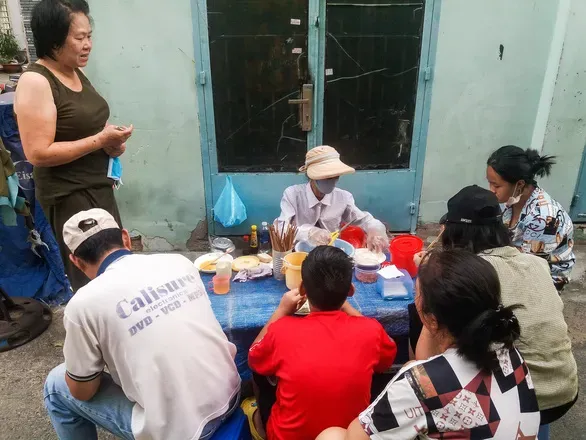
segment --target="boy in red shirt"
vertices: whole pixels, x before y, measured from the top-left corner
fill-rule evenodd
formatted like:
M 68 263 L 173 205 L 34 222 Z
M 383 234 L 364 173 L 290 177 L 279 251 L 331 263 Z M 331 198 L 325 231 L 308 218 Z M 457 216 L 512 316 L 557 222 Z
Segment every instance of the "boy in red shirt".
M 299 290 L 290 291 L 284 295 L 279 306 L 258 336 L 249 351 L 249 365 L 254 372 L 264 376 L 274 376 L 278 379 L 276 401 L 272 408 L 266 427 L 268 440 L 313 440 L 325 429 L 332 426 L 346 427 L 370 402 L 370 392 L 373 373 L 384 372 L 392 365 L 396 355 L 396 345 L 376 320 L 364 317 L 345 300 L 355 292 L 352 283 L 353 263 L 342 250 L 329 246 L 320 246 L 310 252 L 302 266 L 303 281 Z M 312 312 L 304 318 L 292 316 L 307 297 Z

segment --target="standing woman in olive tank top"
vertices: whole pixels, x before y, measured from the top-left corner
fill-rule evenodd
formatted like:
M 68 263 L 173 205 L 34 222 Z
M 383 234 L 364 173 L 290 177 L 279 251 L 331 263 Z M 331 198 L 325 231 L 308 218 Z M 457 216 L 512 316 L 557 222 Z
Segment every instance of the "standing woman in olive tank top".
M 99 207 L 111 213 L 120 225 L 120 217 L 113 191 L 113 181 L 107 177 L 109 158 L 120 156 L 125 150 L 125 143 L 132 133 L 133 127 L 119 127 L 107 124 L 110 114 L 108 104 L 96 91 L 80 69 L 87 65 L 92 46 L 89 7 L 85 0 L 42 0 L 34 7 L 31 22 L 35 46 L 39 60 L 28 68 L 19 81 L 15 101 L 15 110 L 24 150 L 28 160 L 33 164 L 36 196 L 49 220 L 59 243 L 62 258 L 72 286 L 75 292 L 89 281 L 81 271 L 74 267 L 69 258 L 69 252 L 63 242 L 62 229 L 65 222 L 73 215 L 80 211 Z

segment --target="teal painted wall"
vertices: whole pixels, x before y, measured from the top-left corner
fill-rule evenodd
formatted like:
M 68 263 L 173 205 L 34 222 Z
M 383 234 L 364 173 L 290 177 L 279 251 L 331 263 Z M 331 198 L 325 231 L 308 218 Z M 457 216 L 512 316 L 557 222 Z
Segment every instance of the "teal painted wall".
M 112 123 L 134 124 L 135 131 L 122 158 L 124 169 L 122 188 L 116 192 L 124 226 L 145 236 L 147 248 L 155 250 L 183 249 L 195 228 L 204 224 L 205 211 L 193 49 L 192 18 L 190 0 L 175 0 L 171 2 L 159 2 L 140 0 L 90 0 L 91 14 L 94 20 L 94 46 L 87 72 L 94 85 L 110 103 Z

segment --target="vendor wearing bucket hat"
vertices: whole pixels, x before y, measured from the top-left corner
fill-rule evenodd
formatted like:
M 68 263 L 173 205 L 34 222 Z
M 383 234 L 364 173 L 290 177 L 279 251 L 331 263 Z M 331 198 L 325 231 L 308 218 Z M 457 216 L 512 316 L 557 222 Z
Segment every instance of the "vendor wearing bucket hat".
M 275 224 L 294 224 L 299 228 L 296 240 L 301 241 L 310 241 L 317 245 L 329 244 L 331 233 L 339 229 L 342 223 L 352 223 L 366 231 L 368 248 L 378 253 L 388 247 L 388 239 L 385 225 L 370 214 L 357 208 L 352 194 L 336 187 L 338 181 L 341 176 L 354 173 L 354 169 L 341 161 L 339 153 L 333 148 L 329 146 L 318 146 L 307 152 L 305 165 L 298 170 L 306 173 L 309 179 L 308 183 L 288 187 L 284 192 L 281 202 L 281 213 Z

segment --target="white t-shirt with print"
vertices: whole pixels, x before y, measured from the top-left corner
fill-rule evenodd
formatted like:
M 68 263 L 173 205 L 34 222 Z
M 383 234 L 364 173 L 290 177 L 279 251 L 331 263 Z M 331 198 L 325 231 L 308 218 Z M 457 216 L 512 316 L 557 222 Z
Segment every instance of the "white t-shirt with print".
M 87 380 L 97 376 L 106 366 L 113 379 L 122 389 L 129 400 L 135 402 L 132 417 L 132 431 L 137 440 L 155 439 L 168 440 L 198 439 L 206 423 L 226 412 L 232 399 L 240 388 L 240 379 L 234 361 L 236 347 L 228 341 L 212 310 L 209 299 L 197 270 L 189 260 L 179 255 L 162 254 L 158 255 L 127 255 L 113 262 L 106 271 L 77 292 L 65 309 L 64 322 L 66 333 L 64 348 L 65 363 L 68 374 L 76 380 Z
M 403 367 L 371 405 L 358 416 L 361 425 L 372 440 L 424 440 L 441 438 L 460 439 L 507 439 L 536 438 L 540 424 L 540 415 L 536 395 L 528 368 L 517 350 L 504 348 L 501 344 L 495 351 L 499 366 L 491 372 L 482 371 L 451 348 L 441 355 L 422 361 L 411 363 Z

